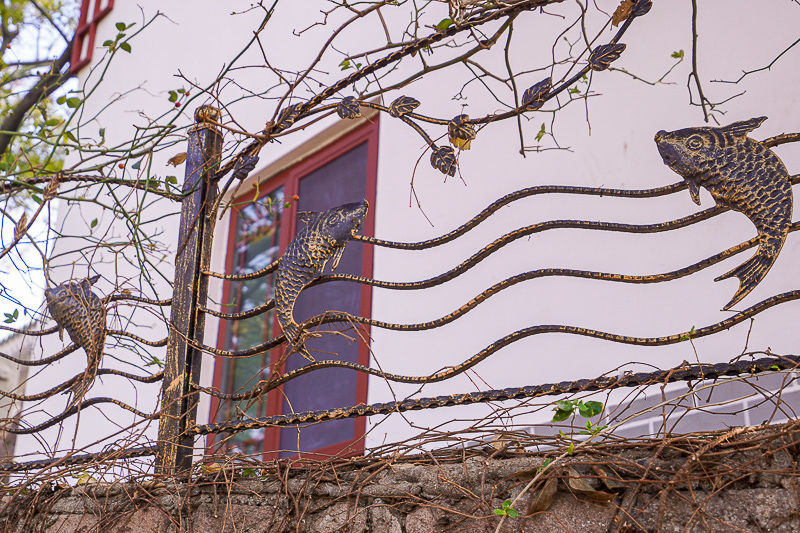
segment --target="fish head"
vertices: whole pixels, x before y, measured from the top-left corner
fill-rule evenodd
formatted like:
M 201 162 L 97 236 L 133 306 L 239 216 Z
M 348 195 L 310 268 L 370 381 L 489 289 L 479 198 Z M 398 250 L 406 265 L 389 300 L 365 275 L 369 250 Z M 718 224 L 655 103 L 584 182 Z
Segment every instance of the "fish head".
M 700 205 L 699 186 L 702 182 L 704 175 L 718 165 L 720 148 L 725 140 L 715 128 L 703 127 L 694 127 L 669 132 L 662 130 L 655 135 L 655 142 L 664 163 L 686 181 L 692 198 L 695 203 Z
M 654 136 L 657 147 L 664 163 L 675 172 L 685 178 L 695 178 L 700 176 L 708 170 L 718 156 L 719 142 L 719 134 L 712 128 L 699 127 L 695 128 L 689 128 L 668 132 L 661 130 Z
M 315 222 L 320 230 L 326 232 L 335 243 L 339 246 L 346 244 L 362 227 L 367 214 L 369 206 L 367 200 L 344 204 L 333 208 L 319 214 Z

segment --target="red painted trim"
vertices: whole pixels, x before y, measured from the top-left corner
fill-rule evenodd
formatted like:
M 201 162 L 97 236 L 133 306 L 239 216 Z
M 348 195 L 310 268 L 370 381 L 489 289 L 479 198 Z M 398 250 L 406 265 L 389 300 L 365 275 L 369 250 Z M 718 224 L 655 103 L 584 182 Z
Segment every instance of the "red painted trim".
M 93 17 L 89 20 L 89 5 L 91 0 L 82 0 L 81 8 L 78 25 L 73 40 L 73 47 L 70 65 L 70 73 L 74 75 L 91 62 L 94 46 L 97 24 L 110 13 L 114 5 L 114 0 L 107 0 L 107 7 L 100 9 L 102 4 L 101 0 L 95 0 Z M 84 43 L 87 39 L 86 56 L 81 58 Z
M 308 158 L 259 186 L 263 196 L 283 186 L 285 199 L 289 199 L 297 193 L 300 179 L 364 142 L 368 142 L 366 198 L 370 207 L 363 229 L 365 235 L 374 235 L 376 201 L 378 150 L 378 118 L 341 137 Z M 302 458 L 311 459 L 317 457 L 322 458 L 338 455 L 352 456 L 363 454 L 366 418 L 356 418 L 353 438 L 310 452 L 303 452 Z M 290 200 L 291 205 L 282 212 L 279 252 L 283 253 L 297 229 L 297 203 Z M 280 444 L 280 429 L 266 429 L 264 435 L 263 460 L 278 459 Z M 232 272 L 236 233 L 238 209 L 233 209 L 229 222 L 226 268 L 226 272 Z M 283 386 L 267 394 L 265 416 L 280 415 L 283 407 Z M 356 379 L 356 404 L 367 403 L 368 375 L 359 372 Z M 361 289 L 361 305 L 360 312 L 362 316 L 371 316 L 371 287 L 364 285 Z M 371 246 L 364 250 L 362 276 L 371 277 L 373 270 L 373 252 Z M 225 321 L 221 319 L 218 331 L 217 348 L 224 349 L 229 327 Z M 368 345 L 359 343 L 358 363 L 368 366 L 370 362 L 370 354 Z M 220 387 L 224 358 L 218 357 L 215 363 L 213 386 Z M 221 402 L 212 396 L 209 419 L 213 422 Z M 226 282 L 223 289 L 223 302 L 230 301 L 230 283 Z M 235 204 L 252 199 L 251 192 L 236 199 Z M 209 434 L 207 442 L 208 451 L 213 448 L 215 436 Z M 274 318 L 273 331 L 279 331 L 278 319 Z M 369 338 L 368 328 L 365 332 L 365 338 Z M 277 355 L 277 350 L 273 350 L 273 354 Z

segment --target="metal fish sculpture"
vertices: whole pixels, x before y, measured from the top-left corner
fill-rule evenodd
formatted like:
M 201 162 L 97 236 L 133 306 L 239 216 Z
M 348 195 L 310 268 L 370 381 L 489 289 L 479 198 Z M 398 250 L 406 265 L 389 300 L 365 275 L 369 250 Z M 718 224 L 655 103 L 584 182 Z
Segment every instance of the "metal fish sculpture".
M 291 348 L 311 361 L 315 360 L 305 347 L 299 342 L 300 330 L 293 317 L 293 308 L 300 291 L 322 274 L 326 264 L 333 259 L 332 268 L 336 270 L 346 245 L 361 228 L 368 210 L 368 203 L 365 201 L 345 204 L 322 212 L 300 212 L 297 217 L 307 225 L 297 233 L 279 260 L 276 276 L 275 297 L 275 307 L 278 320 Z
M 84 375 L 69 388 L 73 396 L 67 408 L 69 408 L 79 403 L 92 385 L 101 361 L 105 344 L 106 328 L 106 310 L 100 298 L 92 292 L 91 287 L 101 277 L 98 275 L 78 282 L 65 282 L 51 289 L 45 289 L 45 295 L 48 308 L 59 329 L 59 336 L 63 341 L 63 330 L 66 329 L 72 341 L 85 350 L 88 360 Z
M 718 204 L 745 214 L 757 228 L 759 249 L 749 260 L 714 280 L 719 281 L 736 276 L 740 282 L 739 289 L 724 309 L 728 309 L 742 299 L 765 277 L 781 250 L 791 224 L 793 199 L 789 173 L 777 155 L 760 142 L 747 137 L 747 133 L 759 127 L 768 117 L 760 117 L 737 122 L 724 127 L 700 127 L 683 129 L 671 132 L 659 131 L 654 139 L 665 164 L 685 179 L 694 202 L 700 206 L 699 187 L 706 187 Z

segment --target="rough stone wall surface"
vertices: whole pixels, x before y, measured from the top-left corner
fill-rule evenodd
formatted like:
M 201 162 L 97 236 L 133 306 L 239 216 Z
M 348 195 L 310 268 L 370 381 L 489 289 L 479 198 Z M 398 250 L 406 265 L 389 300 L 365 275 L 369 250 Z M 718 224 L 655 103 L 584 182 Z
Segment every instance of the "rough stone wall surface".
M 544 456 L 557 457 L 557 449 L 535 453 L 488 448 L 471 451 L 389 459 L 357 459 L 336 464 L 310 465 L 264 464 L 257 476 L 241 477 L 241 466 L 195 477 L 191 481 L 153 480 L 137 483 L 96 484 L 53 491 L 48 487 L 24 495 L 4 496 L 0 517 L 3 531 L 21 533 L 121 532 L 125 533 L 342 532 L 364 533 L 495 532 L 501 518 L 493 511 L 521 493 L 543 463 Z M 514 505 L 520 516 L 506 518 L 500 530 L 506 532 L 562 533 L 567 532 L 795 532 L 800 531 L 799 482 L 800 424 L 758 431 L 740 430 L 709 437 L 667 439 L 642 443 L 599 443 L 558 461 L 542 475 L 557 489 L 549 498 L 539 482 Z M 541 512 L 531 512 L 534 500 L 543 506 Z

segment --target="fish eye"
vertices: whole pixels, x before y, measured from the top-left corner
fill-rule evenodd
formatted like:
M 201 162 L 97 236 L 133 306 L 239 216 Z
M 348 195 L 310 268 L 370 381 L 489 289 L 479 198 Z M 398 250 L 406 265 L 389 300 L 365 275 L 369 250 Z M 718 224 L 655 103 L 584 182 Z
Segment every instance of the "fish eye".
M 699 135 L 693 135 L 687 139 L 686 144 L 687 147 L 693 150 L 701 149 L 705 145 L 703 138 Z

